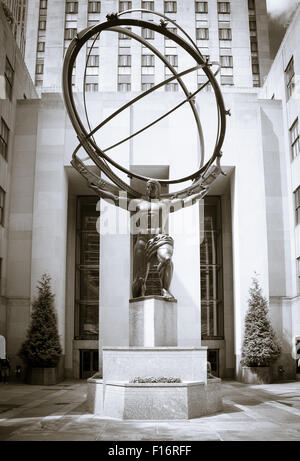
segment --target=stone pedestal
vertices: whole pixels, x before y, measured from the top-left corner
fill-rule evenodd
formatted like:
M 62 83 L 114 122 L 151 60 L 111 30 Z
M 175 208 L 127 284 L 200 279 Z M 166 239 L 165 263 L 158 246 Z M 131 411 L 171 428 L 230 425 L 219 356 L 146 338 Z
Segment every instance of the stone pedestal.
M 143 297 L 129 300 L 129 342 L 130 346 L 154 347 L 159 346 L 177 346 L 177 300 L 169 301 L 160 296 L 152 296 L 150 297 Z
M 221 379 L 207 379 L 207 347 L 177 347 L 177 300 L 168 301 L 161 296 L 147 296 L 130 300 L 129 309 L 129 323 L 130 347 L 103 347 L 103 379 L 99 379 L 96 375 L 88 380 L 88 396 L 87 400 L 90 411 L 98 415 L 126 419 L 162 420 L 195 418 L 223 410 L 220 385 Z M 135 383 L 131 382 L 138 377 L 142 378 L 151 377 L 179 378 L 181 383 Z

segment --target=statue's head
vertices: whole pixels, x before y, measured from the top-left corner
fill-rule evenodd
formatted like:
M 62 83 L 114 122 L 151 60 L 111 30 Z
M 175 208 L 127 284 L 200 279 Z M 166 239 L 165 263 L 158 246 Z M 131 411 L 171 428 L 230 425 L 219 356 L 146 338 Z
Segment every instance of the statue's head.
M 157 181 L 153 179 L 151 179 L 147 181 L 146 188 L 146 194 L 148 198 L 153 199 L 160 199 L 161 187 L 160 183 Z

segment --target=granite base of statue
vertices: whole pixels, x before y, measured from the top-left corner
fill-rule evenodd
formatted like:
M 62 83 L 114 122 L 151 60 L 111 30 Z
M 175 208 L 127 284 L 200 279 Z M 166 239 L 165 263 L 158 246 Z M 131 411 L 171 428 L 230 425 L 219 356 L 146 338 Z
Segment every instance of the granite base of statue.
M 129 300 L 129 347 L 103 347 L 103 378 L 99 379 L 96 375 L 88 380 L 88 407 L 91 412 L 100 416 L 131 420 L 171 420 L 196 418 L 217 412 L 222 411 L 221 379 L 212 377 L 208 378 L 207 369 L 207 347 L 181 347 L 177 345 L 177 300 L 157 293 L 161 289 L 157 273 L 154 278 L 150 277 L 146 288 L 146 294 L 151 286 L 154 293 Z

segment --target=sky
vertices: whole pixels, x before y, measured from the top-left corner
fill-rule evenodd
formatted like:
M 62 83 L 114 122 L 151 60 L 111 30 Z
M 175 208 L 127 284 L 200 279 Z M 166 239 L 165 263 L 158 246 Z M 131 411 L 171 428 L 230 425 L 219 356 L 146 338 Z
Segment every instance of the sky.
M 267 8 L 270 20 L 269 27 L 271 56 L 274 57 L 279 47 L 284 34 L 288 23 L 296 7 L 300 2 L 300 0 L 267 0 Z
M 293 11 L 299 0 L 267 0 L 267 6 L 268 12 L 272 18 L 277 20 L 282 23 L 289 19 L 289 16 Z

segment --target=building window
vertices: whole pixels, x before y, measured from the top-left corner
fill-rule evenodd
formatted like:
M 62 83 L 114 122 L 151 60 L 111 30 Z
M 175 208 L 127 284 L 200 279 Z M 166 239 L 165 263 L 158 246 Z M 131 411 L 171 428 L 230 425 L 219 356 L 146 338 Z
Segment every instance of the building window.
M 221 75 L 221 84 L 224 86 L 232 86 L 234 83 L 233 76 L 225 75 Z
M 40 9 L 47 9 L 47 0 L 40 0 Z
M 176 55 L 166 55 L 165 57 L 169 64 L 175 67 L 178 67 L 178 56 Z
M 165 85 L 165 91 L 170 92 L 174 92 L 178 91 L 178 84 L 176 83 L 169 83 Z
M 71 1 L 70 1 L 66 3 L 66 13 L 70 14 L 71 13 L 73 14 L 78 13 L 78 2 L 76 1 L 77 2 Z
M 3 226 L 4 226 L 4 217 L 5 199 L 5 192 L 0 186 L 0 225 Z
M 154 67 L 154 55 L 142 55 L 142 64 L 141 62 L 142 67 Z
M 208 2 L 195 1 L 195 12 L 198 13 L 208 13 Z
M 38 52 L 44 52 L 45 50 L 45 42 L 38 42 L 37 49 Z
M 209 38 L 209 29 L 207 28 L 197 28 L 196 31 L 196 39 L 199 40 L 208 40 Z
M 14 76 L 14 72 L 13 68 L 10 63 L 10 62 L 6 56 L 5 69 L 4 75 L 5 79 L 5 84 L 6 96 L 7 96 L 9 100 L 11 100 L 12 94 L 13 82 Z
M 253 86 L 256 87 L 260 87 L 260 76 L 257 74 L 253 74 Z
M 101 11 L 101 5 L 100 1 L 89 1 L 88 4 L 88 13 L 100 13 Z
M 1 123 L 0 140 L 0 153 L 5 160 L 7 160 L 8 150 L 9 130 L 9 129 L 2 117 L 1 119 Z
M 285 75 L 287 94 L 287 98 L 288 100 L 291 96 L 293 92 L 295 85 L 295 76 L 294 65 L 294 61 L 293 57 L 292 57 L 285 71 Z
M 100 240 L 96 225 L 99 215 L 97 208 L 98 197 L 82 197 L 78 199 L 77 218 L 76 272 L 75 295 L 76 306 L 75 337 L 82 339 L 97 339 L 98 335 L 99 319 L 99 246 Z
M 222 40 L 230 40 L 232 39 L 232 35 L 231 30 L 230 28 L 221 28 L 223 29 L 219 29 L 219 39 Z
M 252 56 L 252 73 L 255 74 L 259 74 L 259 64 L 258 57 L 254 56 Z
M 46 29 L 46 20 L 42 19 L 44 20 L 40 20 L 39 22 L 39 26 L 38 29 L 42 31 L 45 31 Z
M 255 0 L 248 0 L 248 9 L 251 10 L 255 10 Z
M 142 83 L 141 85 L 142 91 L 146 91 L 150 89 L 154 86 L 154 83 Z
M 98 67 L 99 65 L 99 55 L 90 55 L 87 60 L 87 67 Z
M 121 92 L 127 92 L 131 91 L 131 84 L 129 83 L 118 83 L 118 91 Z
M 143 8 L 141 9 L 145 9 L 149 10 L 154 11 L 154 1 L 142 1 L 141 7 Z
M 164 12 L 167 13 L 176 13 L 177 11 L 177 2 L 175 1 L 165 1 L 164 4 Z
M 68 28 L 66 29 L 65 30 L 65 40 L 71 40 L 76 36 L 77 32 L 77 28 Z
M 230 2 L 218 2 L 218 13 L 224 14 L 225 13 L 230 13 Z
M 299 186 L 294 193 L 295 201 L 295 209 L 296 221 L 296 225 L 300 224 L 300 186 Z
M 36 67 L 36 75 L 40 75 L 43 74 L 44 70 L 44 63 L 42 62 L 38 62 L 37 60 Z
M 142 31 L 142 37 L 145 39 L 154 39 L 154 31 L 149 29 L 143 28 Z
M 249 25 L 250 31 L 256 31 L 257 27 L 256 25 L 256 21 L 249 21 Z
M 258 46 L 257 41 L 258 40 L 254 39 L 255 40 L 251 39 L 251 51 L 252 53 L 256 53 L 258 50 Z
M 120 1 L 119 4 L 119 10 L 120 12 L 125 11 L 131 9 L 132 9 L 132 2 L 130 1 Z
M 131 65 L 131 55 L 119 55 L 118 58 L 118 66 L 121 67 L 130 67 Z
M 299 128 L 298 117 L 293 124 L 290 129 L 290 135 L 291 147 L 292 159 L 294 159 L 299 155 L 300 151 L 300 143 L 299 132 Z
M 228 55 L 229 56 L 221 56 L 220 59 L 221 66 L 225 68 L 232 68 L 233 66 L 233 57 Z
M 220 198 L 211 196 L 204 199 L 204 223 L 201 223 L 201 227 L 204 228 L 204 232 L 203 239 L 200 245 L 200 261 L 201 295 L 201 322 L 202 338 L 204 339 L 223 336 L 223 285 L 222 250 L 221 206 Z
M 86 82 L 85 87 L 86 92 L 97 92 L 98 90 L 98 83 L 87 83 Z

